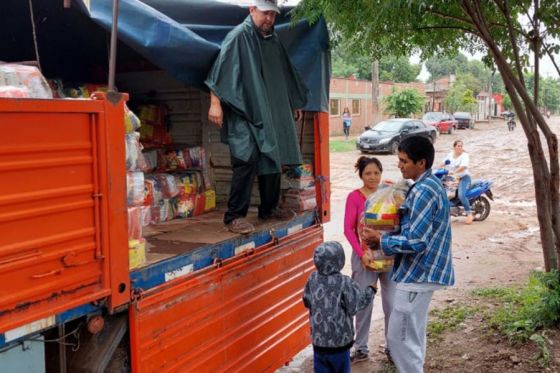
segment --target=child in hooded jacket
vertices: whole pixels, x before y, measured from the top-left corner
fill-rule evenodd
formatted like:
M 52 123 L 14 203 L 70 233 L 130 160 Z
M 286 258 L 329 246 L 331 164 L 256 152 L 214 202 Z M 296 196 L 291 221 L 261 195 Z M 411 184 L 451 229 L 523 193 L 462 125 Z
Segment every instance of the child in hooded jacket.
M 314 262 L 317 270 L 311 274 L 305 286 L 303 300 L 305 307 L 309 309 L 312 340 L 314 352 L 314 372 L 345 373 L 350 372 L 350 350 L 354 342 L 353 316 L 359 311 L 365 308 L 372 302 L 377 290 L 374 283 L 362 290 L 354 280 L 340 272 L 345 264 L 345 256 L 342 245 L 334 240 L 320 245 L 314 251 Z

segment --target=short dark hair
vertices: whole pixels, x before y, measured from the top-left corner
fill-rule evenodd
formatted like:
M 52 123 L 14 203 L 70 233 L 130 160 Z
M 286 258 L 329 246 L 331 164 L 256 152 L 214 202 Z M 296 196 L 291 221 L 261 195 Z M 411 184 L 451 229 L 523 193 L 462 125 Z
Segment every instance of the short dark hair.
M 361 179 L 364 170 L 368 165 L 373 163 L 374 164 L 379 168 L 380 172 L 383 172 L 383 168 L 381 163 L 376 157 L 372 157 L 363 156 L 359 157 L 354 166 L 355 170 L 358 171 L 358 172 Z
M 404 153 L 415 163 L 423 159 L 426 161 L 426 170 L 430 169 L 433 164 L 435 152 L 432 142 L 428 139 L 423 137 L 418 136 L 414 136 L 405 139 L 399 144 L 398 151 Z

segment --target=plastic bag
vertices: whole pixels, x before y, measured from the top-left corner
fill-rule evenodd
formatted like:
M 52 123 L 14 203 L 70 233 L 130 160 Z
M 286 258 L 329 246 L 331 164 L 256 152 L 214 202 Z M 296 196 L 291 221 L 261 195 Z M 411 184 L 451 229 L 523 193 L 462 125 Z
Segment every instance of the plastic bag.
M 142 238 L 142 226 L 143 228 L 142 219 L 142 211 L 140 207 L 128 207 L 128 239 L 134 239 L 138 240 Z
M 409 187 L 407 182 L 403 180 L 395 184 L 381 184 L 376 192 L 369 196 L 365 204 L 364 212 L 362 221 L 359 227 L 360 231 L 365 226 L 372 227 L 377 230 L 392 231 L 399 229 L 399 220 L 398 209 L 404 201 Z M 372 250 L 373 257 L 368 266 L 369 269 L 379 272 L 387 272 L 391 270 L 394 261 L 393 257 L 384 255 L 383 250 Z M 364 241 L 361 246 L 365 250 L 370 249 Z
M 127 190 L 128 206 L 138 206 L 143 205 L 144 201 L 144 174 L 141 172 L 127 172 Z
M 147 172 L 149 168 L 144 156 L 142 152 L 142 146 L 139 140 L 140 133 L 134 132 L 125 135 L 126 164 L 127 170 L 130 171 L 135 171 L 137 170 Z
M 26 88 L 30 98 L 53 99 L 53 95 L 52 91 L 47 81 L 43 76 L 38 68 L 34 66 L 21 65 L 17 64 L 0 64 L 0 86 L 10 86 L 22 88 Z

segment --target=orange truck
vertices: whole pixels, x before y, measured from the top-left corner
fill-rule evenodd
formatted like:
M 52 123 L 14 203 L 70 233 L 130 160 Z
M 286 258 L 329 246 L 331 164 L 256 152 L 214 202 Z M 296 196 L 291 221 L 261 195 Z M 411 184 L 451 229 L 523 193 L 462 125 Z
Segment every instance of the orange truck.
M 151 8 L 158 20 L 166 19 L 164 6 L 160 14 L 153 1 L 122 0 L 121 7 L 116 83 L 122 93 L 94 93 L 87 99 L 0 98 L 0 315 L 0 372 L 104 371 L 167 372 L 274 371 L 310 343 L 308 315 L 301 301 L 303 286 L 313 269 L 312 250 L 323 241 L 323 223 L 329 220 L 328 104 L 328 43 L 325 24 L 288 26 L 288 15 L 280 17 L 281 34 L 305 81 L 312 81 L 310 95 L 316 98 L 297 127 L 304 161 L 313 166 L 317 207 L 299 213 L 293 220 L 258 225 L 255 233 L 243 236 L 226 232 L 221 221 L 231 175 L 227 147 L 219 142 L 218 130 L 207 123 L 208 93 L 171 68 L 168 60 L 153 60 L 164 53 L 142 50 L 125 29 L 147 14 L 133 12 Z M 170 221 L 153 226 L 147 240 L 146 263 L 129 270 L 126 167 L 125 162 L 125 102 L 155 102 L 170 107 L 169 122 L 174 139 L 205 148 L 215 185 L 217 210 L 197 217 Z M 105 49 L 108 18 L 93 19 L 97 11 L 89 1 L 69 3 L 61 0 L 46 0 L 31 12 L 35 21 L 35 43 L 29 43 L 29 28 L 14 20 L 28 13 L 27 2 L 8 0 L 5 5 L 12 8 L 0 17 L 8 19 L 0 27 L 8 41 L 0 50 L 0 61 L 21 61 L 38 54 L 45 77 L 88 82 L 106 62 L 105 56 L 87 54 Z M 176 11 L 206 12 L 211 4 L 220 21 L 199 26 L 213 36 L 217 29 L 223 37 L 247 10 L 216 1 L 184 1 Z M 323 76 L 306 65 L 326 58 Z M 305 49 L 313 45 L 320 50 L 307 57 Z M 197 61 L 196 50 L 184 58 Z M 160 1 L 161 6 L 182 2 Z M 210 58 L 201 70 L 210 68 Z

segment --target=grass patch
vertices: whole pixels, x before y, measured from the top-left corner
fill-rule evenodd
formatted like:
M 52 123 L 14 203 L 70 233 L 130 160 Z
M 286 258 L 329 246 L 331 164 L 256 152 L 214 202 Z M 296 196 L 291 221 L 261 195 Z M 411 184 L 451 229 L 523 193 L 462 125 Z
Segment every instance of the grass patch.
M 431 318 L 428 324 L 427 330 L 429 339 L 432 341 L 440 341 L 442 338 L 442 334 L 446 331 L 451 331 L 455 329 L 468 318 L 473 316 L 479 311 L 477 307 L 469 306 L 455 305 L 440 309 L 435 309 L 431 311 Z
M 356 150 L 355 140 L 335 140 L 331 139 L 329 143 L 329 148 L 330 152 L 347 152 L 351 151 Z
M 539 351 L 535 358 L 542 367 L 550 365 L 551 354 L 549 346 L 552 342 L 546 337 L 547 329 L 560 327 L 560 272 L 553 271 L 549 273 L 533 272 L 530 276 L 528 282 L 525 286 L 516 289 L 510 288 L 491 288 L 474 290 L 473 295 L 497 301 L 498 305 L 495 309 L 488 309 L 486 313 L 488 325 L 508 338 L 512 343 L 529 341 L 535 345 Z

